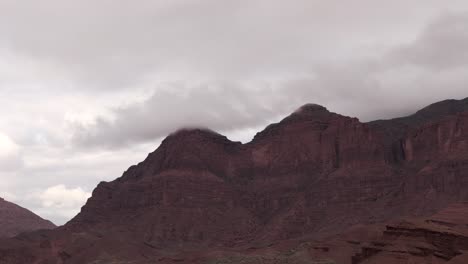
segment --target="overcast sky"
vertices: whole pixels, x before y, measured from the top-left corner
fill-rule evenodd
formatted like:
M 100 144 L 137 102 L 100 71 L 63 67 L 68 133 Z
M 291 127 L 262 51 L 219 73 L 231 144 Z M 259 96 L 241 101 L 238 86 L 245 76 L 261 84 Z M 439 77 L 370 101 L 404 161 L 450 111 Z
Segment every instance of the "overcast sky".
M 40 0 L 0 0 L 0 195 L 62 225 L 77 213 L 98 182 L 116 179 L 129 166 L 142 160 L 157 147 L 162 137 L 181 127 L 207 127 L 225 134 L 234 140 L 247 141 L 267 124 L 278 120 L 305 103 L 318 103 L 335 112 L 357 117 L 364 121 L 410 114 L 422 106 L 443 99 L 468 97 L 468 0 L 396 0 L 392 1 L 374 0 L 277 0 Z

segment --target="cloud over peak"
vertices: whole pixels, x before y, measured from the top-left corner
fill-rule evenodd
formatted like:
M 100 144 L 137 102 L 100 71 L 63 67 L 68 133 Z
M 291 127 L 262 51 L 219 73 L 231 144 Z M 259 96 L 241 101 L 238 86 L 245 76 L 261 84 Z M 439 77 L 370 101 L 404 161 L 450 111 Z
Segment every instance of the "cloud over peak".
M 393 47 L 379 56 L 363 57 L 357 60 L 321 63 L 311 60 L 295 74 L 285 71 L 283 75 L 264 79 L 266 72 L 259 69 L 258 77 L 249 76 L 242 80 L 234 78 L 225 80 L 207 79 L 202 82 L 188 79 L 154 86 L 155 93 L 144 101 L 113 109 L 113 118 L 98 117 L 95 123 L 87 126 L 77 126 L 73 139 L 76 144 L 87 146 L 124 147 L 130 144 L 143 142 L 160 138 L 175 130 L 186 127 L 204 127 L 223 132 L 235 129 L 244 129 L 276 119 L 291 112 L 299 105 L 310 102 L 317 102 L 328 106 L 335 111 L 359 117 L 366 121 L 408 114 L 424 105 L 447 97 L 464 98 L 467 94 L 463 88 L 468 82 L 468 13 L 445 15 L 428 24 L 417 37 L 410 42 Z M 300 53 L 306 56 L 313 54 L 314 50 L 303 49 Z M 165 85 L 171 86 L 172 90 L 157 89 Z M 249 67 L 249 59 L 244 62 Z

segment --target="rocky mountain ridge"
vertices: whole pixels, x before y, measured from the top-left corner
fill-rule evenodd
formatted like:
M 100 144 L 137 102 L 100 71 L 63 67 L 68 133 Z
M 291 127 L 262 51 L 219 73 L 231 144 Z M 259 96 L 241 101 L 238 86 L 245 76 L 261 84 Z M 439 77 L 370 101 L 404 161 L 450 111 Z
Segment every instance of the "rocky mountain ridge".
M 246 144 L 231 141 L 218 133 L 201 129 L 181 130 L 167 137 L 158 149 L 139 164 L 131 167 L 116 181 L 100 183 L 80 213 L 66 225 L 54 231 L 31 234 L 7 241 L 0 241 L 0 259 L 8 259 L 9 263 L 25 263 L 24 257 L 33 263 L 162 263 L 229 263 L 233 260 L 255 255 L 255 263 L 308 263 L 324 256 L 337 263 L 378 263 L 363 257 L 368 255 L 360 244 L 339 251 L 327 238 L 346 233 L 350 227 L 358 225 L 370 226 L 401 218 L 413 218 L 429 216 L 448 206 L 468 199 L 468 100 L 448 101 L 432 105 L 407 118 L 362 123 L 357 119 L 329 112 L 326 108 L 316 105 L 305 105 L 278 123 L 269 126 Z M 285 250 L 296 249 L 302 245 L 300 256 L 283 254 Z M 320 241 L 312 249 L 308 247 L 310 241 Z M 15 252 L 20 247 L 27 255 L 20 256 Z M 448 254 L 443 261 L 452 261 Z

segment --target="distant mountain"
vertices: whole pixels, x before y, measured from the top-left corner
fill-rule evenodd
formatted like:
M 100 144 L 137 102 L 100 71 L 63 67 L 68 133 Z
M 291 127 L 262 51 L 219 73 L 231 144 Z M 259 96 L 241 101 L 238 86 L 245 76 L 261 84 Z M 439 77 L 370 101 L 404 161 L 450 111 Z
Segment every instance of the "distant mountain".
M 453 233 L 441 231 L 440 226 L 468 226 L 468 219 L 458 218 L 468 198 L 468 112 L 467 99 L 443 101 L 430 106 L 409 117 L 363 124 L 357 119 L 329 112 L 325 107 L 313 104 L 305 105 L 278 123 L 270 125 L 247 144 L 232 141 L 213 131 L 201 129 L 182 130 L 169 135 L 155 151 L 139 164 L 131 167 L 116 181 L 100 183 L 78 215 L 64 226 L 52 231 L 36 232 L 0 242 L 0 259 L 7 259 L 9 263 L 59 263 L 70 264 L 93 263 L 296 263 L 449 263 L 468 249 L 463 233 L 454 239 Z M 443 220 L 428 227 L 416 221 L 408 228 L 404 223 L 418 219 L 424 219 L 445 208 L 452 214 L 446 225 Z M 452 204 L 458 204 L 457 210 L 450 210 Z
M 0 237 L 12 237 L 24 232 L 28 232 L 37 230 L 42 229 L 52 229 L 56 227 L 52 222 L 45 220 L 26 209 L 0 198 Z
M 414 128 L 428 122 L 434 122 L 446 117 L 459 113 L 468 111 L 468 98 L 461 100 L 445 100 L 430 105 L 409 116 L 386 120 L 378 120 L 367 123 L 372 127 L 384 129 L 393 139 L 401 138 L 409 128 Z

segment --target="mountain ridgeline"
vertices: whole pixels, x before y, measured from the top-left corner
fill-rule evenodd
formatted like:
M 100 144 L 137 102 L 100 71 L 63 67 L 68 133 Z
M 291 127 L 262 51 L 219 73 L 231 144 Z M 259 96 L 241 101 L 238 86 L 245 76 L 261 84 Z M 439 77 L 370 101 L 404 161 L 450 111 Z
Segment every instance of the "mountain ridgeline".
M 441 242 L 426 245 L 417 239 L 427 239 L 416 235 L 407 230 L 418 229 L 418 221 L 413 228 L 396 224 L 385 232 L 383 224 L 400 219 L 417 219 L 431 216 L 441 211 L 447 220 L 459 210 L 446 209 L 456 203 L 460 209 L 468 198 L 468 98 L 463 100 L 448 100 L 431 105 L 408 117 L 363 123 L 357 119 L 330 112 L 324 107 L 312 104 L 303 106 L 280 122 L 269 126 L 246 144 L 234 142 L 215 132 L 202 129 L 181 130 L 168 136 L 159 147 L 142 162 L 130 168 L 116 181 L 100 183 L 80 213 L 64 226 L 52 231 L 42 231 L 23 235 L 13 239 L 0 241 L 0 263 L 57 263 L 70 264 L 93 263 L 324 263 L 405 263 L 401 259 L 425 264 L 429 258 L 436 263 L 447 263 L 461 257 L 463 246 L 452 242 L 450 250 Z M 406 248 L 395 250 L 391 247 L 392 239 L 380 239 L 382 233 L 385 237 L 393 232 L 413 235 L 414 243 L 420 243 L 424 249 L 418 254 Z M 374 239 L 386 242 L 380 246 L 364 246 Z M 456 218 L 460 227 L 468 223 Z

